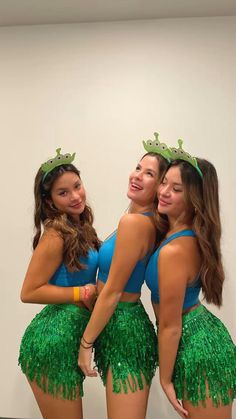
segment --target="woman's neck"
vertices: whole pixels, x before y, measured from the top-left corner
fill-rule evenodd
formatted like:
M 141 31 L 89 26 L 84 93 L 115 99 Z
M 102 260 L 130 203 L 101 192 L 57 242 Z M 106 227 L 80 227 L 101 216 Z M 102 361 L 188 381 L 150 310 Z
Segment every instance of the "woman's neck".
M 128 213 L 141 213 L 150 212 L 154 212 L 154 210 L 153 205 L 149 205 L 143 206 L 133 203 L 131 203 L 128 209 Z
M 174 234 L 183 230 L 190 229 L 192 228 L 192 226 L 186 223 L 181 223 L 183 224 L 174 224 L 170 225 L 169 229 L 166 235 L 167 238 L 173 234 Z
M 73 225 L 78 226 L 80 223 L 80 215 L 75 215 L 77 216 L 73 216 L 69 217 L 70 220 Z

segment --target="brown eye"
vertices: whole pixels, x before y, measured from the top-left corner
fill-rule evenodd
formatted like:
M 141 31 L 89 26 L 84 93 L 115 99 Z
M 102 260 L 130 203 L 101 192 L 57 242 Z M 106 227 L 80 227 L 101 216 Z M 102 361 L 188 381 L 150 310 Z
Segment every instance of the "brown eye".
M 174 189 L 173 187 L 174 192 L 182 192 L 182 190 L 174 187 Z

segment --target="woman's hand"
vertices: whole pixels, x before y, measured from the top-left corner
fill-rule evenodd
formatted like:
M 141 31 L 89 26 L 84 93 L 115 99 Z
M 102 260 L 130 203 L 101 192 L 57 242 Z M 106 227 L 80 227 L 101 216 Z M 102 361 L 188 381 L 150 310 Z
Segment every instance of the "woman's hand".
M 173 383 L 172 382 L 167 384 L 162 384 L 162 387 L 169 401 L 172 405 L 176 411 L 182 418 L 186 419 L 188 416 L 188 412 L 183 408 L 182 404 L 176 397 L 176 395 Z
M 96 285 L 92 284 L 88 284 L 88 285 L 82 287 L 81 298 L 81 300 L 87 308 L 91 311 L 93 310 L 94 305 L 97 298 L 97 289 Z
M 97 372 L 93 369 L 91 368 L 92 356 L 92 346 L 84 347 L 87 346 L 85 342 L 84 342 L 82 337 L 82 341 L 80 346 L 78 360 L 78 364 L 81 369 L 85 375 L 91 377 L 95 377 L 97 376 Z

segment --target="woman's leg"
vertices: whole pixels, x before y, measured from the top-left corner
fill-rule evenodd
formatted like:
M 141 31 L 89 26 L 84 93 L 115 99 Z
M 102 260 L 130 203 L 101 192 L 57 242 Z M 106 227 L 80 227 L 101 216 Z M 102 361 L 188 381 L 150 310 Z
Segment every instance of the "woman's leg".
M 54 397 L 50 394 L 46 393 L 40 388 L 38 386 L 35 382 L 29 382 L 42 415 L 43 419 L 83 419 L 82 406 L 82 400 L 80 396 L 75 400 L 66 400 L 59 397 Z
M 113 392 L 112 374 L 110 369 L 107 376 L 106 387 L 107 407 L 108 419 L 122 419 L 126 418 L 133 419 L 145 419 L 146 415 L 148 398 L 149 394 L 150 387 L 145 384 L 145 381 L 143 390 L 137 389 L 138 390 L 132 393 L 130 389 L 127 394 L 123 393 L 117 394 Z
M 199 400 L 197 408 L 188 400 L 184 400 L 183 405 L 189 413 L 188 419 L 232 419 L 232 402 L 235 389 L 235 346 L 227 330 L 221 321 L 211 313 L 202 304 L 196 308 L 183 316 L 183 329 L 177 356 L 175 370 L 175 385 L 177 396 L 181 399 L 182 394 L 188 394 L 188 398 L 195 401 Z M 200 400 L 206 393 L 206 407 L 203 406 Z M 215 407 L 213 403 L 213 399 L 219 400 L 219 407 Z M 222 401 L 229 404 L 223 405 Z M 181 379 L 177 377 L 186 377 Z M 208 385 L 208 376 L 210 379 Z
M 206 407 L 203 407 L 201 403 L 196 407 L 193 406 L 190 402 L 186 401 L 182 402 L 184 407 L 189 413 L 188 419 L 232 419 L 232 404 L 224 406 L 216 407 L 213 404 L 211 399 L 207 399 L 206 402 Z

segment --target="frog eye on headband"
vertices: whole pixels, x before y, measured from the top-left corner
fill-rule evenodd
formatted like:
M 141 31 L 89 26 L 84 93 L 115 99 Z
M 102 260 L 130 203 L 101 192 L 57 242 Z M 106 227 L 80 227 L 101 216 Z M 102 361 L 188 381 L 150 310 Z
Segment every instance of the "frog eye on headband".
M 48 160 L 44 163 L 41 165 L 41 169 L 44 173 L 43 180 L 44 181 L 47 175 L 56 167 L 63 165 L 72 163 L 75 157 L 75 153 L 72 154 L 72 155 L 69 153 L 64 154 L 60 154 L 61 148 L 56 149 L 56 151 L 57 155 L 55 157 Z
M 170 155 L 172 160 L 182 160 L 187 162 L 193 166 L 197 171 L 199 174 L 201 178 L 203 178 L 203 174 L 201 170 L 198 165 L 197 160 L 196 158 L 191 156 L 190 154 L 183 150 L 182 145 L 183 145 L 183 141 L 182 139 L 178 139 L 179 148 L 171 148 L 170 146 Z
M 161 156 L 167 160 L 169 162 L 171 161 L 169 148 L 168 147 L 165 143 L 160 143 L 159 138 L 159 134 L 155 132 L 154 135 L 155 136 L 155 140 L 151 141 L 152 140 L 143 141 L 143 145 L 145 150 L 149 153 L 149 152 L 157 154 Z

